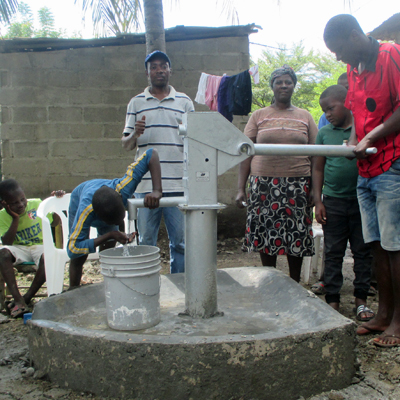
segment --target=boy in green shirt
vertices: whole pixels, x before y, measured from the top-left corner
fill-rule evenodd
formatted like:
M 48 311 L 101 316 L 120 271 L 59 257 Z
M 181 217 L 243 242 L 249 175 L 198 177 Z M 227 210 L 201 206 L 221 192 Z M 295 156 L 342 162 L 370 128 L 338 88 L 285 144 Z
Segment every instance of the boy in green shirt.
M 371 258 L 369 246 L 364 243 L 362 233 L 361 220 L 356 191 L 358 172 L 356 159 L 349 160 L 344 157 L 330 157 L 316 156 L 314 162 L 312 172 L 312 184 L 315 207 L 315 218 L 322 226 L 324 232 L 325 260 L 324 280 L 326 293 L 325 298 L 327 303 L 335 310 L 339 310 L 340 296 L 340 290 L 343 284 L 342 265 L 348 241 L 354 258 L 354 291 L 357 319 L 361 321 L 368 321 L 374 317 L 374 313 L 366 306 L 366 302 L 370 286 L 371 270 Z M 346 88 L 340 85 L 333 85 L 325 90 L 320 97 L 320 105 L 330 124 L 320 128 L 315 144 L 340 145 L 348 141 L 351 132 L 352 122 L 351 112 L 344 105 L 347 92 Z
M 14 179 L 8 179 L 0 182 L 0 201 L 4 208 L 0 212 L 0 236 L 3 245 L 0 250 L 0 272 L 9 289 L 14 300 L 6 304 L 7 310 L 14 319 L 20 317 L 25 313 L 29 311 L 27 305 L 43 284 L 45 281 L 42 228 L 41 220 L 37 216 L 37 209 L 42 200 L 38 199 L 31 199 L 27 200 L 22 188 Z M 26 262 L 35 262 L 36 273 L 31 285 L 27 292 L 22 296 L 17 285 L 14 268 Z M 54 214 L 52 220 L 53 227 L 61 222 L 58 215 Z M 51 194 L 62 198 L 64 191 L 56 191 Z

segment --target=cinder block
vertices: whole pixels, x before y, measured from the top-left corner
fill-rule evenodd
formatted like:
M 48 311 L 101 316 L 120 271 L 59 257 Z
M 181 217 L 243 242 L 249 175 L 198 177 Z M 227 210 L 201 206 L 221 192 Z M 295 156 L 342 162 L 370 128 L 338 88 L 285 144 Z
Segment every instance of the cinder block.
M 81 49 L 73 50 L 68 53 L 68 57 L 66 62 L 68 70 L 77 71 L 89 70 L 90 71 L 104 70 L 105 66 L 104 55 L 100 48 L 95 48 L 91 49 Z
M 109 138 L 111 139 L 116 138 L 120 139 L 122 136 L 123 131 L 125 124 L 125 117 L 124 119 L 117 123 L 110 123 L 104 124 L 104 138 Z
M 80 141 L 76 140 L 72 141 L 60 140 L 61 141 L 56 141 L 49 143 L 50 152 L 50 156 L 55 158 L 58 157 L 64 157 L 72 159 L 77 159 L 87 157 L 87 153 L 86 149 L 87 145 L 87 141 Z
M 48 142 L 13 142 L 14 153 L 14 157 L 19 158 L 46 158 L 49 154 Z
M 78 159 L 73 161 L 71 165 L 71 170 L 70 168 L 69 173 L 74 175 L 77 174 L 79 175 L 86 174 L 93 176 L 96 175 L 100 175 L 100 176 L 104 175 L 104 164 L 101 158 L 95 159 L 97 158 L 87 158 L 83 159 Z
M 135 151 L 125 152 L 129 156 L 122 158 L 115 158 L 103 160 L 103 169 L 105 173 L 105 177 L 108 179 L 120 178 L 120 177 L 124 176 L 128 166 L 134 161 L 135 157 Z
M 88 123 L 93 122 L 97 123 L 102 122 L 111 122 L 124 121 L 126 113 L 126 108 L 120 107 L 106 107 L 83 107 L 84 113 L 84 122 Z
M 3 161 L 8 158 L 14 157 L 13 156 L 13 148 L 11 142 L 8 140 L 6 140 L 2 139 L 1 146 L 1 157 Z M 2 174 L 6 173 L 5 172 L 4 168 L 3 170 L 2 168 Z
M 80 71 L 79 75 L 81 83 L 81 87 L 88 88 L 86 87 L 94 88 L 121 88 L 125 88 L 130 86 L 134 80 L 135 75 L 133 71 L 129 72 L 114 71 L 108 70 L 110 71 Z
M 208 71 L 204 68 L 203 68 L 202 59 L 202 55 L 200 54 L 183 54 L 178 57 L 176 57 L 176 59 L 173 65 L 173 74 L 178 73 L 181 71 L 197 71 L 202 68 L 205 70 L 200 72 L 204 72 Z
M 32 66 L 29 58 L 29 54 L 27 53 L 4 53 L 0 55 L 0 64 L 2 69 L 12 70 L 16 68 L 17 65 L 18 67 L 19 68 L 31 68 Z
M 126 70 L 135 72 L 140 70 L 144 71 L 144 62 L 142 63 L 140 59 L 136 59 L 132 54 L 126 54 L 122 57 L 115 55 L 107 54 L 104 59 L 104 68 L 108 70 L 119 71 L 126 71 Z M 144 61 L 144 56 L 143 59 Z
M 35 176 L 40 175 L 43 177 L 47 175 L 48 170 L 47 166 L 44 162 L 44 160 L 39 161 L 38 159 L 28 158 L 5 158 L 3 164 L 3 168 L 7 171 L 12 171 L 13 174 L 18 177 L 27 175 L 30 176 Z
M 83 118 L 83 109 L 80 107 L 48 107 L 48 122 L 81 122 Z
M 216 42 L 217 42 L 218 54 L 230 54 L 228 53 L 237 54 L 243 52 L 248 52 L 249 48 L 249 41 L 247 36 L 242 36 L 238 37 L 222 37 L 217 39 Z
M 51 141 L 51 139 L 55 139 L 59 140 L 61 138 L 64 140 L 70 137 L 71 130 L 74 125 L 67 123 L 50 123 L 52 124 L 46 123 L 48 124 L 37 124 L 37 136 L 38 140 L 46 140 Z
M 13 122 L 18 123 L 24 122 L 31 123 L 43 123 L 47 122 L 47 109 L 44 107 L 33 107 L 35 106 L 29 107 L 24 106 L 22 107 L 13 107 Z
M 29 90 L 34 91 L 36 98 L 36 105 L 49 106 L 49 105 L 56 106 L 54 105 L 63 106 L 67 106 L 69 102 L 68 101 L 68 96 L 66 90 L 61 90 L 58 88 L 54 88 L 46 87 L 45 90 L 42 88 L 32 88 Z
M 67 193 L 71 193 L 73 189 L 81 183 L 85 181 L 90 179 L 87 174 L 83 175 L 77 175 L 75 176 L 65 174 L 61 175 L 48 176 L 49 194 L 53 190 L 57 190 L 61 189 L 66 191 Z
M 4 88 L 5 87 L 9 86 L 10 84 L 9 72 L 7 71 L 0 71 L 0 87 Z
M 112 158 L 117 157 L 119 153 L 122 153 L 122 149 L 120 141 L 121 139 L 117 138 L 114 140 L 94 141 L 89 143 L 86 150 L 86 157 L 88 158 L 92 157 L 99 158 L 103 158 L 103 159 L 108 157 Z
M 49 87 L 70 88 L 78 87 L 81 85 L 79 73 L 78 75 L 76 71 L 60 70 L 56 70 L 42 70 L 42 74 L 41 78 L 43 87 Z
M 2 125 L 10 123 L 12 123 L 12 108 L 10 107 L 5 107 L 0 105 L 1 119 L 1 123 Z
M 131 98 L 137 95 L 138 93 L 133 92 L 132 89 L 128 88 L 126 90 L 122 89 L 114 90 L 104 90 L 103 93 L 103 100 L 104 104 L 115 105 L 123 106 L 126 107 Z
M 7 174 L 6 178 L 12 178 L 16 179 L 21 186 L 28 197 L 29 198 L 45 198 L 49 196 L 52 190 L 49 187 L 49 182 L 47 179 L 43 179 L 43 175 L 35 176 L 29 175 L 17 176 L 13 174 Z
M 67 91 L 68 103 L 71 105 L 85 105 L 100 104 L 104 102 L 103 90 L 96 88 L 88 88 L 84 90 L 80 89 L 72 89 Z
M 46 69 L 60 69 L 64 70 L 67 69 L 67 59 L 69 53 L 67 49 L 66 51 L 59 51 L 37 52 L 29 53 L 28 56 L 32 66 L 35 68 Z
M 171 58 L 171 63 L 179 56 L 183 54 L 211 54 L 218 55 L 217 39 L 202 39 L 200 40 L 176 41 L 167 43 L 167 51 Z
M 237 71 L 236 73 L 242 72 L 239 69 L 240 61 L 239 63 L 240 59 L 237 53 L 230 55 L 221 55 L 217 57 L 209 55 L 202 55 L 202 65 L 207 67 L 209 71 L 210 70 L 215 70 L 217 71 L 230 69 L 229 70 Z
M 34 124 L 3 124 L 1 127 L 1 137 L 3 141 L 9 139 L 15 141 L 36 141 L 39 139 L 38 134 L 38 125 Z
M 47 176 L 58 175 L 62 175 L 69 174 L 71 170 L 71 165 L 73 164 L 73 160 L 62 158 L 64 159 L 58 158 L 49 158 L 41 160 L 37 160 L 39 167 L 39 171 L 46 171 Z
M 11 80 L 11 86 L 16 88 L 17 87 L 43 87 L 44 83 L 42 79 L 42 74 L 41 70 L 32 68 L 21 68 L 20 65 L 17 69 L 15 66 L 10 68 Z
M 102 139 L 104 135 L 104 125 L 102 124 L 91 123 L 89 124 L 85 123 L 82 123 L 71 126 L 71 138 L 76 139 L 74 138 L 81 139 Z

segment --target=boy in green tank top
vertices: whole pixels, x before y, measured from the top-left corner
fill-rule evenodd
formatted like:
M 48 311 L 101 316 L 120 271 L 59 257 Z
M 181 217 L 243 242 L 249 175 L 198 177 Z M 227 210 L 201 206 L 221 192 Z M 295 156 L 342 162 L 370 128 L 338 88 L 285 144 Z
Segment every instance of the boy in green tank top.
M 0 250 L 0 272 L 14 300 L 6 303 L 7 312 L 14 318 L 20 317 L 29 310 L 27 305 L 43 284 L 45 281 L 45 275 L 43 251 L 42 225 L 41 220 L 37 215 L 37 209 L 42 200 L 38 199 L 27 199 L 23 190 L 17 182 L 13 179 L 8 179 L 0 182 L 0 202 L 4 208 L 0 212 L 0 235 L 2 243 Z M 24 295 L 21 295 L 15 276 L 14 268 L 26 262 L 34 262 L 35 276 L 29 289 Z M 53 214 L 51 219 L 53 226 L 59 225 L 60 220 L 57 214 Z M 56 191 L 51 194 L 61 198 L 64 194 L 63 191 Z
M 325 298 L 327 303 L 335 310 L 339 310 L 340 298 L 340 292 L 343 282 L 342 268 L 343 258 L 349 241 L 354 260 L 354 291 L 357 319 L 361 321 L 368 321 L 374 317 L 374 312 L 367 307 L 366 302 L 370 286 L 371 272 L 371 256 L 369 246 L 364 243 L 362 234 L 361 217 L 359 209 L 356 190 L 358 171 L 356 159 L 350 160 L 344 157 L 330 157 L 316 156 L 314 162 L 312 172 L 312 184 L 315 207 L 315 218 L 322 226 L 324 232 L 325 260 L 324 281 L 326 293 Z M 326 89 L 320 96 L 320 105 L 330 123 L 320 129 L 315 144 L 338 145 L 347 143 L 350 136 L 352 124 L 352 114 L 344 105 L 347 92 L 346 88 L 340 85 L 333 85 Z

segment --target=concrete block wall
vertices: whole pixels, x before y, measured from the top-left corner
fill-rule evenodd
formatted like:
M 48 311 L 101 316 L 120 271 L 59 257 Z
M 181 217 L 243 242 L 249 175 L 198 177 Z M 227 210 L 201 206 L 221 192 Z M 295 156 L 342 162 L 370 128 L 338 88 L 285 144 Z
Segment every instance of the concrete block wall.
M 124 125 L 126 108 L 130 98 L 139 93 L 148 85 L 144 69 L 145 44 L 86 48 L 43 52 L 0 53 L 0 90 L 2 174 L 4 179 L 11 177 L 18 180 L 29 197 L 47 197 L 53 189 L 63 189 L 69 192 L 77 185 L 86 180 L 96 178 L 115 178 L 123 175 L 126 167 L 134 158 L 134 153 L 122 149 L 120 139 Z M 201 72 L 219 75 L 239 73 L 249 67 L 248 36 L 168 42 L 167 51 L 171 59 L 173 72 L 170 83 L 178 90 L 184 92 L 194 100 Z M 237 168 L 221 176 L 219 192 L 221 202 L 232 204 L 236 194 Z M 235 117 L 235 124 L 243 129 L 247 117 Z M 208 111 L 207 107 L 195 103 L 196 111 Z

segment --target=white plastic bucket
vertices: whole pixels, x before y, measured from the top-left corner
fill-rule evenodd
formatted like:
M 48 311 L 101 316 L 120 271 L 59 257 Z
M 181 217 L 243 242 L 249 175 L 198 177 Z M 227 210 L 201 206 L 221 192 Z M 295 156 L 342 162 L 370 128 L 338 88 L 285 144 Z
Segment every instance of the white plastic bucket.
M 160 261 L 159 248 L 152 246 L 128 246 L 129 256 L 123 256 L 123 248 L 121 247 L 105 250 L 99 253 L 100 257 L 101 272 L 104 277 L 107 319 L 108 325 L 112 328 L 118 330 L 142 330 L 157 325 L 160 321 L 160 279 L 159 272 L 161 268 Z

